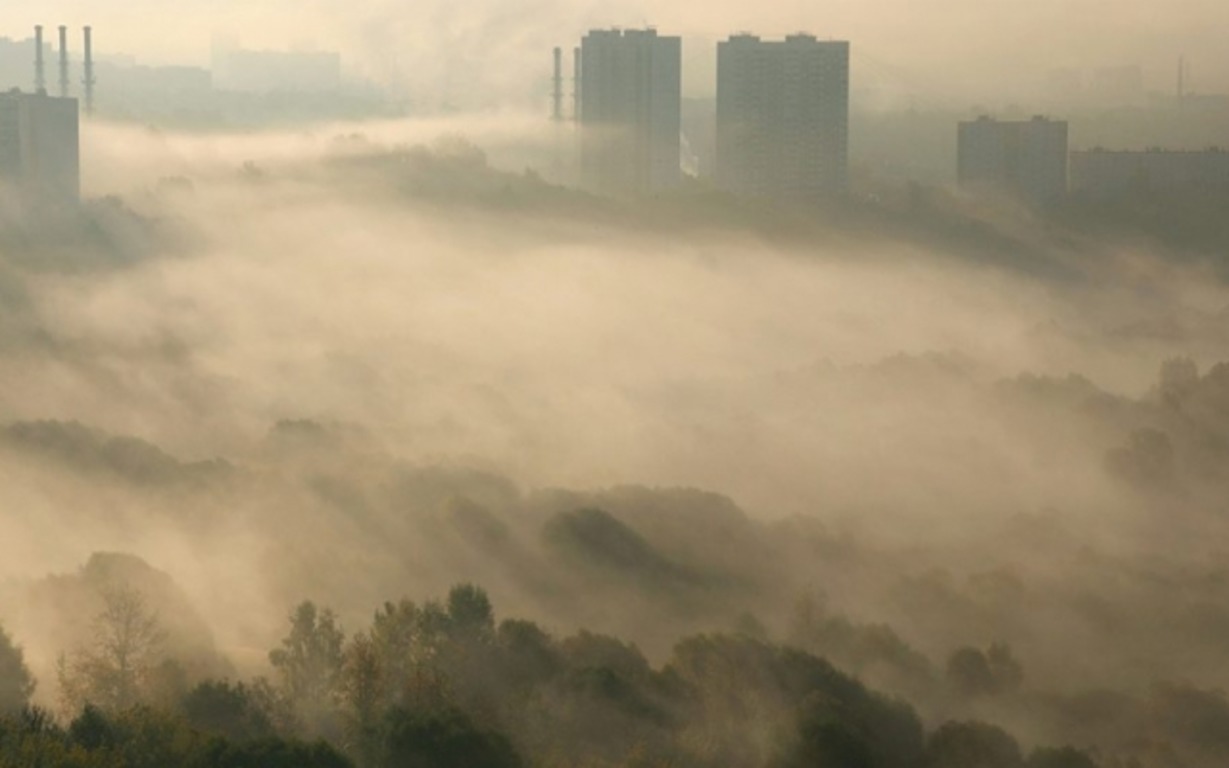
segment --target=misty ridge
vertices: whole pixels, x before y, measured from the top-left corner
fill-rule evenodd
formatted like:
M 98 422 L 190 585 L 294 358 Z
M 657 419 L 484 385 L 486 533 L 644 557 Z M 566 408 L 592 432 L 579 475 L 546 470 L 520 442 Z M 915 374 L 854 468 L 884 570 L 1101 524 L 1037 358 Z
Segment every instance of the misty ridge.
M 1227 528 L 1222 507 L 1229 487 L 1229 296 L 1216 226 L 1194 235 L 1174 219 L 1038 213 L 931 189 L 909 200 L 839 203 L 813 216 L 735 201 L 698 186 L 650 200 L 612 200 L 567 188 L 526 167 L 549 167 L 551 148 L 530 120 L 515 115 L 329 126 L 295 133 L 185 134 L 93 122 L 82 136 L 93 193 L 80 210 L 40 219 L 11 197 L 0 200 L 0 543 L 0 766 L 40 753 L 50 765 L 1087 766 L 1220 766 L 1229 759 Z

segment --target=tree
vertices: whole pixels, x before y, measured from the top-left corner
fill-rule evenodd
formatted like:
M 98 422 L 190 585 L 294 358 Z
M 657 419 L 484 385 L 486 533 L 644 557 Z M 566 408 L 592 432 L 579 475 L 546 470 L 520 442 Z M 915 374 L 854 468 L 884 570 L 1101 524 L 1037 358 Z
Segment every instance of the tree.
M 451 621 L 451 629 L 455 638 L 462 641 L 483 643 L 488 642 L 493 638 L 495 626 L 492 605 L 484 590 L 471 584 L 464 584 L 453 587 L 450 591 L 448 598 L 448 614 Z
M 1061 748 L 1038 748 L 1031 753 L 1027 762 L 1027 768 L 1097 768 L 1096 762 L 1084 752 L 1071 747 Z
M 92 643 L 80 649 L 71 657 L 61 656 L 58 673 L 62 699 L 67 709 L 75 712 L 88 703 L 108 712 L 120 712 L 133 707 L 149 695 L 163 661 L 162 646 L 165 636 L 156 613 L 149 608 L 143 594 L 134 588 L 124 585 L 106 589 L 103 593 L 104 608 L 94 619 Z
M 996 692 L 1003 693 L 1014 692 L 1019 689 L 1023 681 L 1023 667 L 1015 658 L 1010 646 L 1004 643 L 993 643 L 987 651 L 986 658 L 991 673 L 995 681 Z
M 499 625 L 497 636 L 500 676 L 504 683 L 520 695 L 524 695 L 534 687 L 552 679 L 562 667 L 562 660 L 552 638 L 533 622 L 521 620 L 505 620 Z
M 409 682 L 415 665 L 424 661 L 423 655 L 431 655 L 431 651 L 422 647 L 420 628 L 422 612 L 412 601 L 403 600 L 395 604 L 388 601 L 376 614 L 368 635 L 386 684 L 385 693 L 393 697 Z
M 0 626 L 0 715 L 17 712 L 26 707 L 35 687 L 35 682 L 26 666 L 22 649 L 14 643 L 6 631 Z
M 772 762 L 772 768 L 872 768 L 876 765 L 873 753 L 866 735 L 838 711 L 834 711 L 826 697 L 813 696 L 799 708 L 795 730 L 784 753 Z
M 970 647 L 963 647 L 954 652 L 949 658 L 947 665 L 947 678 L 952 687 L 962 695 L 970 697 L 995 693 L 995 682 L 987 658 L 980 650 Z
M 198 685 L 181 698 L 180 708 L 189 725 L 195 729 L 204 733 L 223 737 L 229 740 L 246 743 L 254 740 L 273 737 L 275 731 L 270 719 L 249 687 L 242 683 L 233 684 L 227 681 L 206 681 Z
M 921 762 L 922 768 L 1021 768 L 1024 764 L 1019 745 L 1011 735 L 996 726 L 979 722 L 948 722 L 931 735 L 924 750 Z
M 954 652 L 948 660 L 947 675 L 949 683 L 961 694 L 969 697 L 1013 692 L 1019 689 L 1023 679 L 1023 668 L 1015 658 L 1009 645 L 994 642 L 985 653 L 973 647 L 963 647 Z
M 344 656 L 343 647 L 345 637 L 330 609 L 318 610 L 314 603 L 308 601 L 299 605 L 290 616 L 291 629 L 279 648 L 270 652 L 269 658 L 278 675 L 281 693 L 292 704 L 311 734 L 319 736 L 338 736 L 336 718 Z
M 351 752 L 359 754 L 359 764 L 365 766 L 375 765 L 378 753 L 378 735 L 379 715 L 389 699 L 387 691 L 389 682 L 385 676 L 376 645 L 368 634 L 360 633 L 354 637 L 346 651 L 340 686 L 341 697 L 345 706 L 345 716 L 348 741 L 351 746 Z
M 454 709 L 426 712 L 412 711 L 399 707 L 395 707 L 386 714 L 383 725 L 383 753 L 380 765 L 395 768 L 521 768 L 522 762 L 507 738 L 498 733 L 480 729 L 464 713 Z

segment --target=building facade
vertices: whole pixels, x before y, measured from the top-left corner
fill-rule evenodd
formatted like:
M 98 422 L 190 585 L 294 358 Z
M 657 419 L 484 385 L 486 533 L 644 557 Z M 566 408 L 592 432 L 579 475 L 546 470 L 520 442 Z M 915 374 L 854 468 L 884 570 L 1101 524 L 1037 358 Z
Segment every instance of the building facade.
M 676 186 L 681 180 L 680 156 L 681 104 L 681 39 L 657 35 L 657 31 L 651 30 L 595 30 L 586 35 L 581 43 L 579 81 L 580 168 L 582 185 L 596 191 L 615 194 L 645 194 Z
M 849 42 L 821 41 L 810 35 L 793 35 L 782 41 L 763 41 L 753 35 L 738 35 L 718 44 L 716 128 L 716 177 L 718 185 L 738 195 L 803 200 L 844 195 L 848 189 L 849 79 Z
M 79 112 L 77 99 L 49 97 L 45 93 L 31 94 L 13 90 L 0 95 L 0 182 L 27 199 L 42 205 L 75 203 L 80 197 Z
M 1011 196 L 1031 205 L 1044 205 L 1062 199 L 1068 191 L 1068 123 L 1039 117 L 1024 121 L 999 121 L 984 116 L 975 121 L 959 123 L 958 132 L 958 181 L 962 187 L 976 191 L 991 191 Z
M 1071 153 L 1071 187 L 1073 194 L 1092 199 L 1105 199 L 1130 195 L 1144 195 L 1207 190 L 1229 190 L 1229 151 L 1220 149 L 1189 151 L 1154 149 L 1143 151 L 1113 151 L 1094 149 Z

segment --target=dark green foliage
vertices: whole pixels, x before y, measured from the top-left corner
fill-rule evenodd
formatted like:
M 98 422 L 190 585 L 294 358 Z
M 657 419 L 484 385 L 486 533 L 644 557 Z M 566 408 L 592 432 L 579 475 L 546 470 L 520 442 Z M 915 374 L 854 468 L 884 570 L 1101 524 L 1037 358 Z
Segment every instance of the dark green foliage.
M 499 668 L 501 677 L 512 691 L 525 691 L 537 685 L 553 680 L 560 670 L 563 662 L 553 640 L 542 629 L 532 622 L 508 619 L 501 622 L 495 639 L 499 650 Z
M 954 689 L 965 696 L 974 696 L 991 694 L 995 692 L 997 686 L 986 657 L 980 650 L 968 646 L 957 650 L 950 656 L 947 665 L 947 679 Z
M 610 669 L 629 679 L 646 679 L 651 673 L 651 667 L 641 652 L 635 645 L 624 642 L 612 637 L 582 631 L 576 635 L 563 640 L 560 645 L 561 651 L 571 669 L 592 669 L 603 668 Z
M 567 676 L 566 689 L 576 697 L 600 703 L 611 710 L 635 720 L 648 721 L 658 724 L 668 724 L 669 718 L 633 680 L 608 667 L 589 667 L 573 671 Z
M 813 759 L 858 761 L 859 766 L 909 766 L 922 749 L 923 726 L 910 706 L 876 694 L 826 661 L 794 649 L 781 648 L 745 637 L 699 636 L 678 644 L 668 670 L 693 690 L 703 716 L 704 737 L 715 750 L 712 759 L 731 754 L 740 762 L 755 763 L 759 758 L 743 736 L 749 727 L 779 730 L 782 723 L 794 723 L 780 739 L 776 761 L 783 765 L 802 765 Z
M 795 605 L 788 637 L 791 643 L 801 649 L 828 659 L 835 664 L 893 692 L 913 695 L 930 693 L 934 688 L 937 676 L 929 659 L 911 647 L 891 628 L 885 625 L 856 624 L 845 617 L 828 613 L 822 601 L 812 596 L 805 596 Z
M 1097 764 L 1089 755 L 1072 747 L 1065 747 L 1061 748 L 1040 748 L 1033 751 L 1030 755 L 1026 763 L 1027 768 L 1098 768 Z
M 1011 735 L 996 726 L 979 722 L 949 722 L 940 727 L 927 741 L 921 764 L 922 768 L 1021 768 L 1024 763 L 1018 743 Z
M 98 750 L 110 747 L 117 741 L 117 733 L 112 723 L 102 711 L 92 705 L 86 705 L 81 713 L 73 721 L 69 726 L 68 733 L 73 742 L 87 750 Z
M 181 701 L 180 706 L 187 723 L 196 730 L 238 742 L 249 742 L 274 736 L 273 725 L 250 688 L 242 683 L 232 684 L 226 681 L 207 681 L 200 684 L 187 693 Z
M 36 684 L 25 663 L 22 649 L 16 645 L 4 629 L 0 626 L 0 715 L 18 712 L 26 706 Z
M 414 712 L 401 707 L 394 707 L 386 714 L 382 727 L 383 748 L 380 765 L 389 768 L 519 768 L 522 762 L 507 739 L 500 734 L 479 729 L 464 713 L 452 709 L 436 712 Z
M 324 743 L 308 744 L 269 736 L 259 740 L 240 744 L 219 736 L 205 734 L 192 728 L 184 720 L 156 710 L 136 708 L 119 715 L 109 715 L 94 707 L 88 707 L 65 729 L 59 729 L 44 712 L 28 711 L 18 716 L 0 719 L 0 766 L 46 766 L 50 768 L 261 768 L 349 768 L 350 762 L 334 748 Z
M 454 587 L 450 592 L 448 598 L 448 616 L 451 621 L 451 632 L 459 639 L 482 642 L 491 640 L 494 632 L 494 613 L 489 599 L 484 591 L 472 585 L 467 584 Z
M 804 706 L 799 716 L 795 742 L 791 746 L 786 755 L 774 761 L 774 768 L 872 768 L 876 765 L 870 745 L 874 737 L 833 716 L 824 702 L 817 701 Z
M 348 768 L 352 765 L 346 758 L 326 743 L 318 742 L 311 744 L 284 741 L 279 739 L 267 739 L 244 744 L 235 744 L 220 740 L 214 740 L 208 743 L 203 756 L 196 760 L 199 766 L 212 768 Z
M 289 634 L 270 655 L 276 682 L 207 681 L 182 694 L 171 707 L 88 705 L 63 729 L 38 710 L 0 719 L 0 767 L 38 765 L 72 768 L 346 768 L 519 768 L 523 765 L 623 768 L 694 766 L 698 768 L 1095 768 L 1083 752 L 1037 749 L 1026 764 L 1013 738 L 992 724 L 948 723 L 927 739 L 912 706 L 875 692 L 821 657 L 764 640 L 763 632 L 693 636 L 678 643 L 667 666 L 655 670 L 636 645 L 588 631 L 557 640 L 532 621 L 506 620 L 496 625 L 494 608 L 484 590 L 468 583 L 453 588 L 445 601 L 385 603 L 369 626 L 347 641 L 332 614 L 307 601 L 293 610 Z M 1153 691 L 1157 719 L 1180 717 L 1184 721 L 1167 729 L 1186 733 L 1201 755 L 1217 755 L 1224 743 L 1219 734 L 1229 709 L 1221 695 L 1171 685 Z M 1019 684 L 1020 670 L 1008 647 L 996 644 L 985 653 L 968 649 L 990 685 L 1002 690 Z M 310 745 L 294 740 L 303 736 L 326 739 Z

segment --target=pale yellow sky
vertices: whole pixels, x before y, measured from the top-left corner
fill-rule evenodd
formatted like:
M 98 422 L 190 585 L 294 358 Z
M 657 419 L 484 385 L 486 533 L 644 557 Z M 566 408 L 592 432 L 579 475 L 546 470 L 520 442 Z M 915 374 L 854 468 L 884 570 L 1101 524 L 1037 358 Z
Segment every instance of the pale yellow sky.
M 315 47 L 342 50 L 349 69 L 388 82 L 416 85 L 448 81 L 452 89 L 472 88 L 519 98 L 537 88 L 553 44 L 570 45 L 587 27 L 656 25 L 662 31 L 684 35 L 693 62 L 690 90 L 704 91 L 704 66 L 712 41 L 740 29 L 771 36 L 799 30 L 851 40 L 864 77 L 888 78 L 920 93 L 992 101 L 999 91 L 1024 91 L 1051 69 L 1137 64 L 1144 68 L 1148 87 L 1170 89 L 1180 54 L 1189 58 L 1194 88 L 1207 92 L 1229 91 L 1229 48 L 1222 41 L 1229 24 L 1229 4 L 1222 0 L 1045 0 L 936 0 L 926 3 L 907 0 L 765 0 L 525 0 L 219 0 L 6 0 L 0 22 L 0 36 L 25 36 L 33 24 L 95 25 L 99 51 L 123 51 L 154 63 L 207 63 L 210 39 L 217 33 L 235 35 L 247 46 L 272 48 Z

